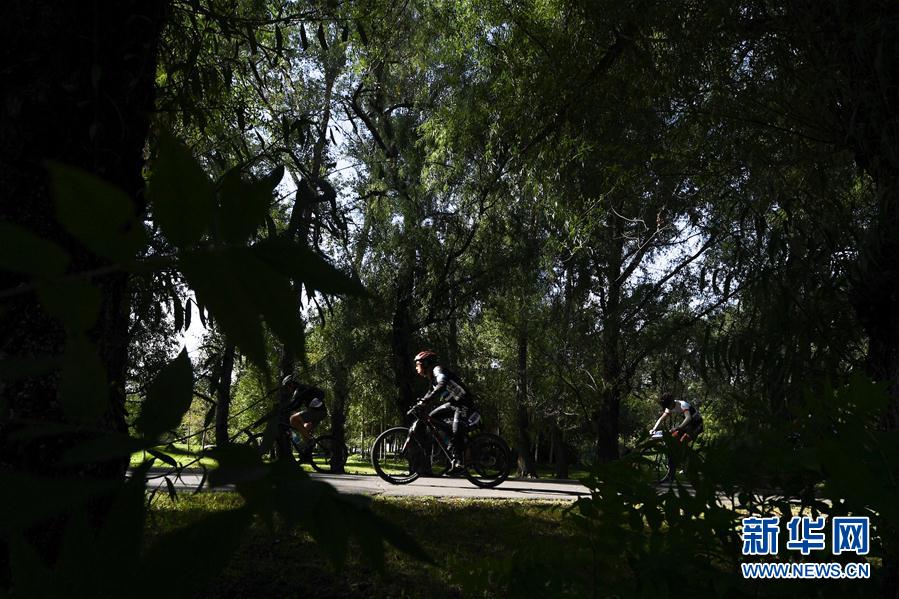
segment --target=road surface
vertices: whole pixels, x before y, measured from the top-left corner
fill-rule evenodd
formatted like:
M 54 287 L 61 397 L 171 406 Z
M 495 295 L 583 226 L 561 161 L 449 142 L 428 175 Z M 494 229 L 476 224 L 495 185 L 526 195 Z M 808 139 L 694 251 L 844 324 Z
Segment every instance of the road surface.
M 450 497 L 480 499 L 557 500 L 570 501 L 589 494 L 589 490 L 577 481 L 511 479 L 492 489 L 483 489 L 476 487 L 464 478 L 436 477 L 421 478 L 407 485 L 392 485 L 375 476 L 342 474 L 344 475 L 311 473 L 311 478 L 329 483 L 342 493 L 353 494 L 395 496 Z M 185 471 L 178 477 L 168 474 L 177 490 L 192 491 L 199 486 L 202 479 L 202 471 Z M 164 477 L 167 471 L 154 469 L 149 473 L 148 488 L 153 489 L 159 487 L 162 493 L 167 489 Z M 214 490 L 230 490 L 225 486 Z

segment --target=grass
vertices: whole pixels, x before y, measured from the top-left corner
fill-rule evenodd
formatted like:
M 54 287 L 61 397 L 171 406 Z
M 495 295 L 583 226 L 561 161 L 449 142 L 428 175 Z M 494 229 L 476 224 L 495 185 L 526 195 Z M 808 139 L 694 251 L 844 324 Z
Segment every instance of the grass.
M 716 587 L 718 596 L 811 597 L 834 596 L 872 596 L 878 587 L 876 581 L 742 581 L 730 561 L 716 562 L 714 547 L 709 555 L 675 553 L 658 562 L 647 563 L 645 556 L 657 558 L 678 547 L 690 547 L 688 526 L 674 536 L 636 562 L 637 554 L 627 552 L 627 538 L 632 545 L 636 539 L 607 528 L 613 539 L 600 540 L 595 564 L 585 537 L 579 536 L 574 522 L 565 517 L 565 503 L 422 498 L 375 498 L 371 504 L 374 512 L 414 537 L 431 556 L 433 564 L 421 562 L 391 548 L 385 549 L 383 569 L 361 558 L 358 544 L 350 542 L 346 563 L 339 569 L 322 555 L 322 550 L 305 531 L 255 522 L 243 536 L 229 562 L 201 587 L 194 597 L 425 597 L 432 599 L 463 597 L 565 597 L 607 596 L 608 589 L 649 588 L 645 585 L 630 587 L 634 577 L 645 583 L 644 575 L 658 581 L 658 597 L 668 596 L 682 587 L 681 571 L 701 575 L 694 582 L 709 595 Z M 241 506 L 243 499 L 237 494 L 206 493 L 180 496 L 176 503 L 164 497 L 155 501 L 147 522 L 147 546 L 162 533 L 175 531 L 212 513 Z M 216 540 L 209 535 L 190 539 L 191 552 L 215 552 Z M 188 564 L 177 558 L 174 563 L 184 569 Z M 872 568 L 879 568 L 880 562 L 874 558 Z M 593 589 L 593 572 L 599 577 Z
M 349 474 L 372 475 L 376 474 L 369 458 L 363 459 L 361 455 L 357 454 L 353 454 L 349 456 L 345 465 L 345 471 Z
M 428 597 L 434 599 L 478 595 L 497 596 L 517 595 L 522 583 L 531 585 L 535 576 L 540 578 L 539 585 L 545 589 L 553 574 L 552 564 L 560 559 L 587 559 L 584 548 L 578 544 L 571 528 L 563 519 L 564 504 L 549 502 L 481 501 L 428 498 L 378 498 L 372 501 L 373 511 L 403 529 L 418 541 L 433 559 L 433 565 L 420 562 L 391 548 L 386 549 L 383 571 L 358 557 L 358 549 L 351 544 L 347 564 L 339 571 L 323 556 L 309 535 L 301 530 L 279 530 L 273 533 L 260 523 L 253 525 L 227 567 L 201 593 L 201 597 L 273 596 L 382 597 Z M 148 536 L 151 541 L 161 532 L 183 527 L 206 513 L 237 507 L 242 501 L 238 495 L 208 493 L 182 497 L 174 504 L 166 498 L 155 502 L 148 521 Z M 570 580 L 565 583 L 572 589 L 582 588 L 584 581 Z
M 544 463 L 537 463 L 537 470 L 539 479 L 554 480 L 555 474 L 554 466 L 552 464 Z M 579 480 L 586 477 L 588 475 L 588 471 L 580 467 L 569 466 L 568 473 L 568 480 Z
M 217 467 L 217 462 L 209 457 L 197 457 L 196 449 L 179 443 L 153 448 L 154 451 L 169 457 L 180 467 L 200 467 L 213 468 Z M 154 457 L 147 451 L 140 451 L 132 454 L 130 460 L 130 466 L 133 467 L 137 466 L 146 460 Z M 167 466 L 166 462 L 159 458 L 156 458 L 156 466 Z

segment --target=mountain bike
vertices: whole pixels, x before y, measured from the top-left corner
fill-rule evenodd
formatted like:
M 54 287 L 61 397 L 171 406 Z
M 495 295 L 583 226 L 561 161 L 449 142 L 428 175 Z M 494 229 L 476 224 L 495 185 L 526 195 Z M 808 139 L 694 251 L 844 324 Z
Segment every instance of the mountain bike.
M 657 431 L 650 436 L 649 442 L 643 448 L 641 454 L 648 463 L 655 483 L 673 483 L 678 474 L 683 474 L 689 466 L 691 460 L 697 458 L 694 451 L 689 450 L 694 441 L 689 441 L 688 446 L 682 446 L 678 440 L 671 442 L 668 437 L 669 433 Z M 672 451 L 676 453 L 676 459 L 672 459 Z
M 316 471 L 322 473 L 342 472 L 348 458 L 349 452 L 346 445 L 338 442 L 335 436 L 331 434 L 326 434 L 318 436 L 313 435 L 309 442 L 304 443 L 287 423 L 280 423 L 279 428 L 282 434 L 288 435 L 291 449 L 294 458 L 298 464 L 308 463 Z M 251 431 L 248 426 L 244 431 L 253 446 L 260 448 L 259 442 L 264 433 Z
M 655 431 L 650 437 L 651 442 L 644 447 L 642 454 L 648 461 L 651 473 L 655 482 L 659 483 L 665 480 L 673 480 L 674 473 L 672 471 L 671 461 L 667 446 L 665 444 L 664 435 L 664 431 Z
M 337 440 L 335 436 L 328 434 L 313 437 L 305 444 L 291 433 L 291 446 L 294 457 L 299 464 L 308 463 L 317 472 L 324 473 L 343 472 L 343 467 L 347 461 L 349 453 L 347 446 Z
M 373 443 L 371 454 L 372 464 L 379 477 L 392 484 L 405 484 L 413 482 L 425 472 L 446 474 L 452 461 L 449 447 L 451 426 L 446 422 L 432 417 L 422 405 L 417 405 L 406 413 L 415 419 L 410 427 L 394 427 L 382 432 Z M 470 430 L 463 457 L 462 474 L 474 485 L 485 488 L 494 487 L 502 483 L 508 476 L 512 467 L 512 454 L 506 442 L 498 436 L 490 433 L 478 432 L 470 434 Z

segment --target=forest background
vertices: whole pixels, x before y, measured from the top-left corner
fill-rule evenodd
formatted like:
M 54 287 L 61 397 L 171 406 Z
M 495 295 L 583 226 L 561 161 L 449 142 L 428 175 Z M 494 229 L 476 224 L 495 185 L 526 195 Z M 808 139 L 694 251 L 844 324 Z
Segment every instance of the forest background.
M 2 198 L 0 269 L 0 451 L 7 502 L 0 573 L 2 588 L 67 556 L 88 559 L 67 544 L 77 531 L 103 536 L 113 518 L 142 523 L 146 513 L 140 475 L 122 483 L 130 454 L 187 436 L 220 449 L 217 483 L 243 479 L 236 472 L 266 466 L 264 481 L 243 489 L 247 505 L 213 521 L 219 529 L 239 531 L 259 512 L 303 520 L 279 498 L 294 478 L 230 442 L 235 433 L 278 406 L 278 381 L 289 372 L 328 390 L 329 430 L 361 452 L 427 389 L 413 371 L 412 356 L 431 348 L 477 393 L 485 424 L 513 444 L 522 477 L 596 466 L 594 509 L 580 506 L 589 539 L 621 527 L 605 502 L 626 478 L 616 469 L 659 414 L 654 399 L 665 389 L 699 405 L 717 464 L 708 465 L 705 510 L 720 507 L 715 492 L 788 484 L 813 509 L 877 517 L 881 588 L 898 589 L 895 498 L 899 383 L 899 166 L 896 8 L 890 2 L 378 2 L 191 0 L 78 5 L 14 1 L 3 8 Z M 359 519 L 342 537 L 383 538 L 416 554 L 412 541 L 350 499 L 339 498 L 302 479 L 297 494 L 318 488 L 324 512 Z M 110 570 L 133 572 L 136 538 L 117 531 L 107 542 L 131 547 Z M 736 529 L 708 522 L 703 542 L 729 544 Z M 178 347 L 199 320 L 204 334 L 190 356 Z M 285 440 L 270 429 L 263 442 L 290 462 Z M 667 510 L 632 496 L 653 531 L 651 509 Z

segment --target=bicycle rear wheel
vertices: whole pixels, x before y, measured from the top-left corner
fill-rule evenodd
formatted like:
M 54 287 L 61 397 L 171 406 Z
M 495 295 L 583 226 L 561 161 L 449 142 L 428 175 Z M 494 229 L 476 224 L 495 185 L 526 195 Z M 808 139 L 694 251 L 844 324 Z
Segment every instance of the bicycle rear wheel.
M 371 455 L 372 464 L 379 477 L 392 484 L 407 484 L 419 478 L 419 473 L 414 471 L 409 449 L 411 445 L 418 445 L 410 436 L 409 429 L 405 427 L 396 427 L 387 430 L 379 435 L 372 446 Z
M 347 458 L 347 454 L 343 444 L 338 442 L 332 435 L 324 435 L 313 440 L 311 450 L 309 457 L 309 462 L 315 471 L 322 473 L 342 472 Z
M 490 433 L 480 433 L 469 440 L 465 470 L 466 478 L 476 486 L 485 488 L 494 487 L 502 483 L 508 476 L 511 470 L 512 464 L 511 450 L 503 439 Z

